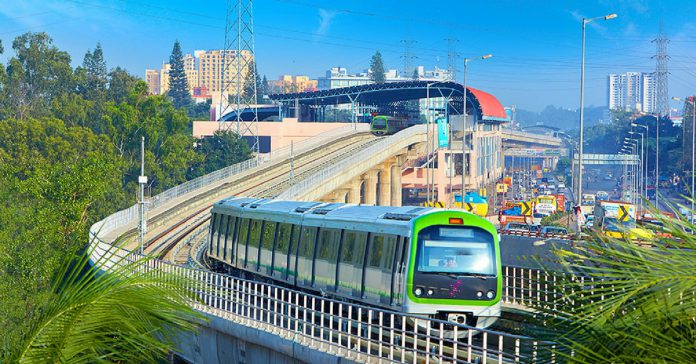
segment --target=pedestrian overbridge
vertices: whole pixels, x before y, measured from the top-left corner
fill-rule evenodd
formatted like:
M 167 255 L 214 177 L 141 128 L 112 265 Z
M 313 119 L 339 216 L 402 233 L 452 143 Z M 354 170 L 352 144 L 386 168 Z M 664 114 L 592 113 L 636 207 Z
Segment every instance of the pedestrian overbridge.
M 503 147 L 531 147 L 554 148 L 560 149 L 562 144 L 561 139 L 550 135 L 532 133 L 504 128 L 501 132 L 503 141 Z

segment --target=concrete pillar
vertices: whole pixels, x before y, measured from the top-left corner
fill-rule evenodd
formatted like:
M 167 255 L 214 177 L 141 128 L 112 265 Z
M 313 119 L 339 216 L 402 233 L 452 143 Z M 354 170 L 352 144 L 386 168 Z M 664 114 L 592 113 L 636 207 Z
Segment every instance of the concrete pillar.
M 365 182 L 365 194 L 364 198 L 365 204 L 370 205 L 376 205 L 377 197 L 377 183 L 378 181 L 377 176 L 378 170 L 370 170 L 365 173 L 364 178 Z
M 402 187 L 401 178 L 402 166 L 406 159 L 406 155 L 401 155 L 396 157 L 395 163 L 391 165 L 391 174 L 390 172 L 391 180 L 391 206 L 402 206 Z
M 391 186 L 392 180 L 391 176 L 392 168 L 391 170 L 392 163 L 384 163 L 379 173 L 379 193 L 378 204 L 381 206 L 388 206 L 392 205 L 391 194 Z
M 360 195 L 361 190 L 362 178 L 356 178 L 349 183 L 349 187 L 347 195 L 347 202 L 353 204 L 359 204 L 361 201 L 361 193 Z

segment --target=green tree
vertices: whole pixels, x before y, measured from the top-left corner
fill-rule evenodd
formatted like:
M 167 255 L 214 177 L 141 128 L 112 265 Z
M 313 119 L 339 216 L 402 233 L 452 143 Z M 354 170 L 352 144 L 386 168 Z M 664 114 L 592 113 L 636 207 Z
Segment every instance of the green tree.
M 382 56 L 378 50 L 372 57 L 370 64 L 370 79 L 375 83 L 384 83 L 386 80 L 385 75 L 385 71 Z
M 41 309 L 32 320 L 27 331 L 4 347 L 0 353 L 0 361 L 24 363 L 71 362 L 159 363 L 171 350 L 182 332 L 195 330 L 196 322 L 205 318 L 193 310 L 189 303 L 194 298 L 185 289 L 186 280 L 158 269 L 149 270 L 145 259 L 130 263 L 116 259 L 111 251 L 107 255 L 120 264 L 105 274 L 99 274 L 106 265 L 107 259 L 98 260 L 91 267 L 88 254 L 69 254 L 56 272 L 49 288 L 51 298 L 42 303 Z
M 13 110 L 10 114 L 20 118 L 35 116 L 47 115 L 50 101 L 56 96 L 74 90 L 73 70 L 70 64 L 70 57 L 66 52 L 58 50 L 52 43 L 52 39 L 46 33 L 27 33 L 15 38 L 13 46 L 16 56 L 10 59 L 7 70 L 10 86 L 6 95 L 7 99 L 7 107 Z
M 116 103 L 127 102 L 132 92 L 137 89 L 142 89 L 143 85 L 147 86 L 142 80 L 130 74 L 125 70 L 119 67 L 115 67 L 108 75 L 108 91 L 107 93 L 108 99 Z
M 259 94 L 258 83 L 259 81 L 257 75 L 256 64 L 252 59 L 248 66 L 248 70 L 245 76 L 243 83 L 242 96 L 245 101 L 253 103 L 257 103 L 257 99 Z
M 696 310 L 696 273 L 692 264 L 696 256 L 696 237 L 691 233 L 696 227 L 682 216 L 677 219 L 660 215 L 657 211 L 652 211 L 664 226 L 663 232 L 674 236 L 663 240 L 651 239 L 652 247 L 644 247 L 633 242 L 596 236 L 571 249 L 563 247 L 555 253 L 567 275 L 559 274 L 554 285 L 559 294 L 553 303 L 540 303 L 536 305 L 542 321 L 535 335 L 541 339 L 548 339 L 556 343 L 559 355 L 574 363 L 696 363 L 696 324 L 693 320 Z M 585 276 L 582 281 L 572 277 Z
M 251 151 L 248 145 L 236 132 L 218 130 L 213 136 L 204 138 L 199 141 L 197 151 L 204 156 L 204 160 L 194 167 L 194 171 L 195 175 L 203 175 L 251 158 Z
M 86 228 L 99 217 L 121 206 L 125 200 L 121 185 L 121 163 L 106 136 L 95 135 L 90 129 L 78 126 L 68 127 L 60 120 L 49 118 L 20 120 L 11 118 L 0 123 L 0 198 L 6 206 L 0 213 L 0 284 L 0 325 L 8 338 L 20 337 L 27 329 L 27 324 L 33 320 L 41 309 L 42 303 L 51 296 L 48 290 L 55 271 L 66 254 L 79 248 L 87 239 Z
M 108 79 L 106 63 L 103 56 L 103 52 L 100 43 L 97 44 L 93 52 L 89 50 L 84 57 L 82 67 L 77 70 L 77 72 L 84 71 L 83 90 L 84 96 L 89 99 L 100 99 L 106 90 Z
M 267 96 L 271 94 L 270 86 L 267 78 L 265 74 L 261 82 L 260 102 L 266 104 L 266 103 L 270 103 L 270 100 L 266 98 Z
M 418 80 L 419 78 L 419 73 L 417 68 L 414 68 L 414 70 L 412 74 L 412 79 L 414 80 Z
M 169 72 L 169 90 L 168 95 L 172 100 L 176 108 L 186 107 L 190 105 L 192 101 L 189 92 L 189 87 L 184 68 L 183 56 L 180 45 L 177 39 L 174 44 L 170 58 L 170 64 L 171 68 Z

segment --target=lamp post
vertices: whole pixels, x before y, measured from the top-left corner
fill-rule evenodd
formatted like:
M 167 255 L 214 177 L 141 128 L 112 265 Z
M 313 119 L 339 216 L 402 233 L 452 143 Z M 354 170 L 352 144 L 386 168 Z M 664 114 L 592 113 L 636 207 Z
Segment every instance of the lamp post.
M 430 157 L 430 153 L 434 153 L 440 146 L 436 146 L 437 140 L 435 131 L 432 131 L 432 120 L 430 96 L 430 87 L 434 85 L 445 83 L 450 81 L 438 81 L 436 82 L 430 82 L 426 83 L 426 111 L 427 137 L 426 146 L 428 157 Z M 431 162 L 434 168 L 434 157 L 426 160 L 426 167 L 429 171 L 426 171 L 427 197 L 428 202 L 431 202 L 435 197 L 434 185 L 435 181 L 434 170 L 431 176 Z M 449 117 L 448 119 L 448 141 L 451 149 L 451 125 L 449 125 Z M 451 194 L 451 171 L 450 173 L 450 196 Z M 450 171 L 452 170 L 451 157 L 450 159 Z M 449 100 L 447 100 L 447 108 L 449 105 Z M 451 201 L 451 197 L 450 199 L 447 201 Z M 451 204 L 447 207 L 451 207 Z
M 637 202 L 636 197 L 637 185 L 638 181 L 636 171 L 636 165 L 632 169 L 631 179 L 632 177 L 631 187 L 633 190 L 632 198 L 635 205 Z M 638 144 L 637 140 L 635 140 L 628 138 L 624 138 L 624 145 L 629 147 L 632 155 L 636 155 L 637 157 L 638 151 Z
M 694 164 L 696 160 L 696 154 L 695 149 L 696 145 L 695 141 L 696 137 L 696 101 L 693 96 L 686 99 L 688 100 L 683 100 L 677 97 L 673 97 L 672 100 L 678 101 L 689 102 L 692 106 L 692 128 L 691 167 L 691 214 L 693 214 L 694 208 L 694 204 L 695 172 Z
M 582 38 L 581 61 L 580 99 L 580 119 L 579 152 L 578 167 L 579 165 L 578 178 L 578 198 L 581 198 L 582 194 L 582 184 L 583 176 L 582 172 L 583 164 L 583 140 L 584 118 L 584 84 L 585 62 L 585 36 L 587 24 L 591 23 L 593 21 L 602 19 L 605 20 L 609 20 L 617 17 L 617 14 L 613 13 L 608 15 L 600 17 L 590 18 L 589 19 L 585 18 L 582 19 Z M 578 231 L 580 230 L 578 226 Z
M 639 194 L 642 194 L 645 188 L 646 181 L 643 176 L 643 172 L 646 161 L 644 153 L 644 135 L 645 134 L 633 131 L 629 131 L 629 134 L 634 135 L 640 135 L 641 139 L 640 166 L 640 183 L 638 184 Z M 643 207 L 643 199 L 641 198 L 640 203 L 641 211 Z M 647 196 L 644 197 L 647 198 Z
M 467 165 L 466 164 L 465 151 L 467 115 L 467 78 L 468 62 L 479 59 L 483 60 L 491 58 L 493 54 L 487 54 L 476 58 L 464 58 L 463 83 L 463 109 L 464 115 L 462 135 L 462 179 L 461 191 L 462 207 L 464 206 L 465 186 L 465 173 Z M 473 145 L 473 138 L 472 143 Z
M 646 147 L 645 153 L 644 170 L 644 181 L 643 185 L 644 189 L 644 195 L 646 199 L 648 198 L 647 193 L 648 171 L 648 155 L 649 151 Z M 632 122 L 631 125 L 633 127 L 639 127 L 645 129 L 645 140 L 648 141 L 649 139 L 649 129 L 646 125 L 642 125 L 635 123 Z

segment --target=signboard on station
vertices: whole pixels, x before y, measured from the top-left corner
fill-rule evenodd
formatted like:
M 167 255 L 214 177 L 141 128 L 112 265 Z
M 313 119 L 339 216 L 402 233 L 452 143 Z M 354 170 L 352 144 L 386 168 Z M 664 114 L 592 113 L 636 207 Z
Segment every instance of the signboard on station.
M 544 149 L 522 148 L 509 148 L 504 151 L 505 156 L 533 157 L 560 157 L 560 149 Z

